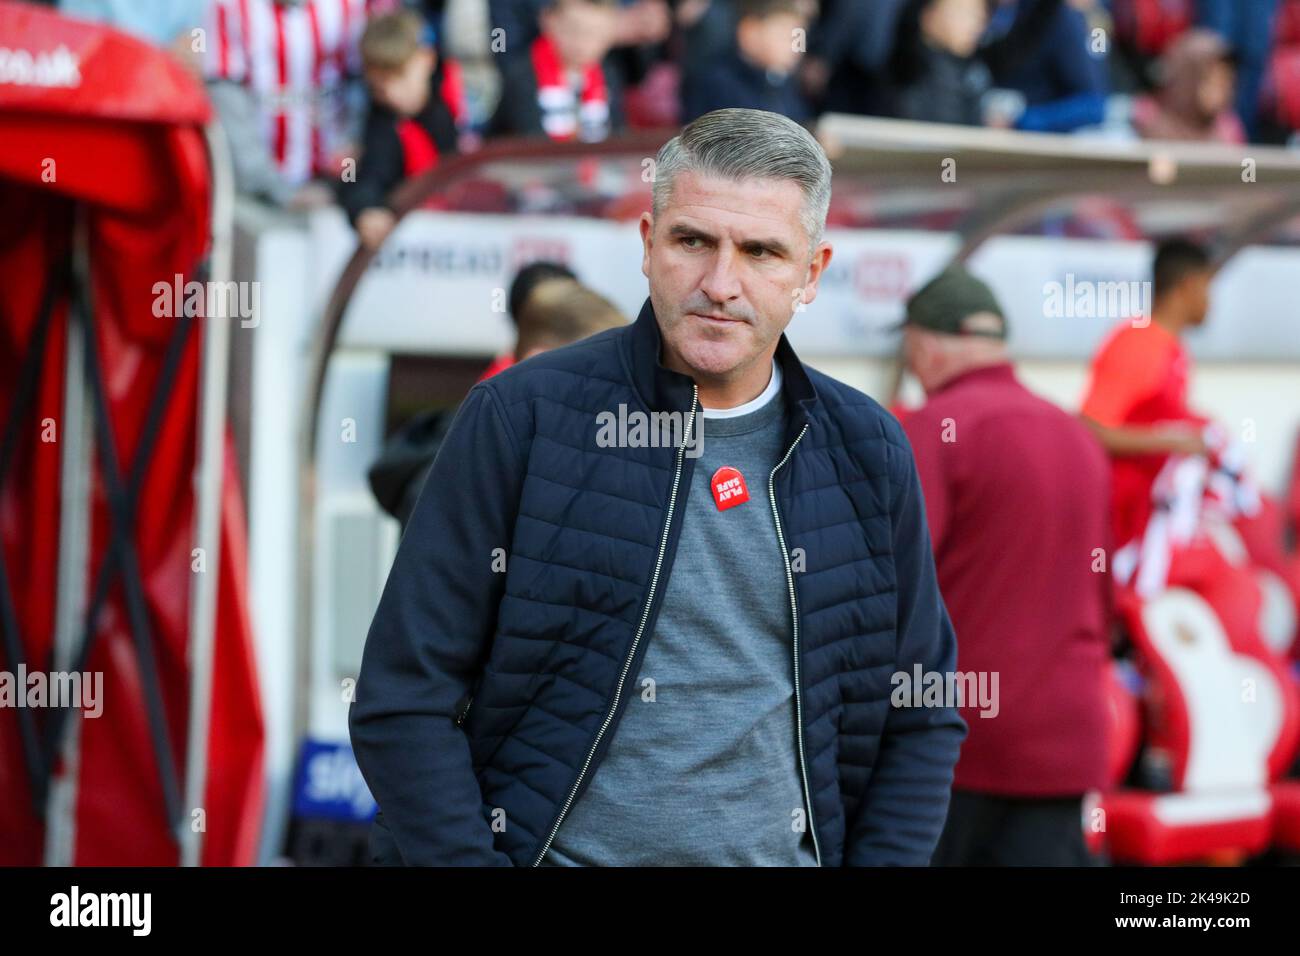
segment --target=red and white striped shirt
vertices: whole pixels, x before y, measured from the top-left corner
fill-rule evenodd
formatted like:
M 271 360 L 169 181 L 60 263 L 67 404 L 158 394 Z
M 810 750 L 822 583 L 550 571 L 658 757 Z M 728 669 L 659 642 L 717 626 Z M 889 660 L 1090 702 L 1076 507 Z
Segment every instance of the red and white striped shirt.
M 205 76 L 211 80 L 228 80 L 246 85 L 260 106 L 264 136 L 275 162 L 289 184 L 297 186 L 318 174 L 331 175 L 330 160 L 344 147 L 352 108 L 345 94 L 348 79 L 361 76 L 359 41 L 368 16 L 397 10 L 400 0 L 211 0 L 209 43 L 205 62 Z

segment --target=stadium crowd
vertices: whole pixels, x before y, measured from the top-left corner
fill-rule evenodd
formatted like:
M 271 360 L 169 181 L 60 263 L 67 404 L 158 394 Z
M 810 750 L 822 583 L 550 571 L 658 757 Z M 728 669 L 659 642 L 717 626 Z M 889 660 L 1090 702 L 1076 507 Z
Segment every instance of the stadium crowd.
M 670 127 L 722 106 L 760 107 L 806 122 L 827 111 L 1045 132 L 1228 142 L 1289 142 L 1300 121 L 1300 0 L 517 0 L 57 0 L 65 14 L 104 21 L 172 49 L 204 77 L 230 137 L 240 191 L 294 209 L 340 201 L 366 244 L 378 243 L 393 225 L 386 198 L 403 179 L 428 168 L 449 153 L 472 150 L 487 137 L 519 134 L 597 142 L 626 128 Z
M 380 245 L 396 223 L 391 196 L 400 182 L 499 135 L 597 142 L 628 128 L 670 128 L 726 106 L 769 110 L 805 123 L 828 111 L 1037 132 L 1230 143 L 1295 141 L 1300 123 L 1300 0 L 446 0 L 59 0 L 65 13 L 109 22 L 171 49 L 205 80 L 230 140 L 240 191 L 280 207 L 302 209 L 339 202 L 365 246 Z M 1115 774 L 1104 733 L 1115 608 L 1108 588 L 1092 569 L 1073 565 L 1050 577 L 1060 585 L 1007 605 L 1024 570 L 1108 540 L 1117 581 L 1198 587 L 1229 609 L 1242 605 L 1259 565 L 1300 581 L 1300 569 L 1276 532 L 1236 566 L 1199 538 L 1192 546 L 1149 532 L 1174 521 L 1173 465 L 1192 463 L 1230 489 L 1234 520 L 1259 509 L 1235 508 L 1242 484 L 1232 450 L 1187 403 L 1189 360 L 1179 336 L 1206 320 L 1212 257 L 1193 242 L 1163 243 L 1152 266 L 1157 308 L 1148 324 L 1120 324 L 1094 359 L 1081 422 L 1033 397 L 1017 383 L 1004 344 L 1008 326 L 989 290 L 964 272 L 946 272 L 909 301 L 904 358 L 931 401 L 904 422 L 917 451 L 941 581 L 968 659 L 1026 689 L 1021 721 L 976 727 L 962 758 L 940 862 L 1090 862 L 1077 822 L 1087 794 L 1125 782 L 1148 784 L 1145 765 L 1130 754 Z M 534 263 L 517 276 L 509 306 L 518 341 L 483 373 L 486 378 L 519 360 L 624 322 L 615 308 L 558 263 Z M 419 416 L 393 435 L 369 475 L 377 501 L 405 523 L 455 409 Z M 947 411 L 961 407 L 975 440 L 958 447 L 974 463 L 993 459 L 979 448 L 1018 434 L 1023 453 L 997 472 L 958 460 L 938 437 Z M 1245 627 L 1234 656 L 1283 666 Z M 1061 533 L 1015 542 L 1028 550 L 1009 555 L 1005 545 L 1025 523 Z M 1058 633 L 1070 624 L 1070 645 L 1035 640 L 1034 628 Z M 1276 746 L 1278 776 L 1294 758 L 1289 743 Z M 966 328 L 971 317 L 995 319 L 989 328 Z M 1041 506 L 1041 520 L 1031 520 L 1025 502 Z M 997 789 L 1014 776 L 1019 790 Z

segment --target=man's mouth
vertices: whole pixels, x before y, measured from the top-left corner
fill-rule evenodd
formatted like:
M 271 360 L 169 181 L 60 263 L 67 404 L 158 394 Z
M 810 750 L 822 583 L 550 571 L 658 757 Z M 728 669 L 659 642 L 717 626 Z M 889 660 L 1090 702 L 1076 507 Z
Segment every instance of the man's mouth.
M 703 313 L 693 312 L 689 314 L 712 323 L 721 324 L 743 324 L 745 319 L 711 313 Z

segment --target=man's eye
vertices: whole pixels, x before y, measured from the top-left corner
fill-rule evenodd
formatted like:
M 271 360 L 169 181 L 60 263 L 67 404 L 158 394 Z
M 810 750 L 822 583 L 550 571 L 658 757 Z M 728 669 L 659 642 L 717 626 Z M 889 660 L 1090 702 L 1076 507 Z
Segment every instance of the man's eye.
M 681 238 L 681 243 L 688 248 L 697 248 L 697 244 L 701 241 L 698 237 L 686 236 Z
M 757 258 L 765 258 L 770 257 L 771 251 L 765 247 L 751 247 L 749 251 L 752 257 Z

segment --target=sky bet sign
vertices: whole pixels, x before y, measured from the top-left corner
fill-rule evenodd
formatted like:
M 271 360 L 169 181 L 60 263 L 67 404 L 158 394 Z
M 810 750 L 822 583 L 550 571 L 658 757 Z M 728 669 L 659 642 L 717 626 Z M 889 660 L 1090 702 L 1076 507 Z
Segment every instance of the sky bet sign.
M 356 763 L 351 747 L 342 742 L 324 742 L 308 738 L 304 741 L 294 789 L 293 815 L 299 819 L 324 819 L 347 822 L 366 822 L 373 818 L 377 806 Z

